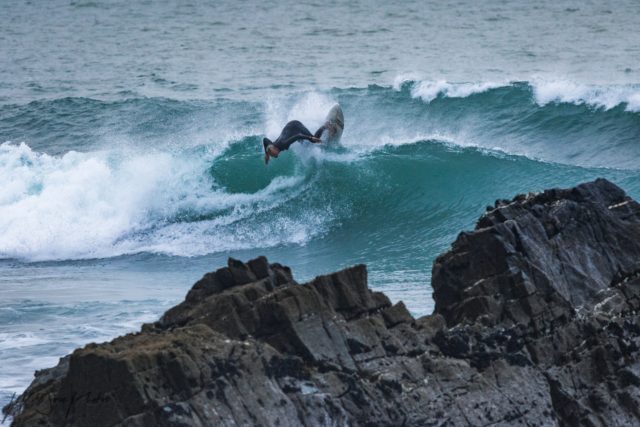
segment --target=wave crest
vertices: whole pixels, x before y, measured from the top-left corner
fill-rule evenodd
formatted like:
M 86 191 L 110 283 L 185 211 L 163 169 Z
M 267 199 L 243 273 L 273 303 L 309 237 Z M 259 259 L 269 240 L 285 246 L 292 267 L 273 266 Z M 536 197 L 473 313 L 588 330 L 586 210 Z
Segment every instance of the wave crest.
M 594 107 L 609 110 L 625 104 L 625 111 L 634 112 L 640 112 L 640 86 L 636 85 L 605 86 L 582 84 L 564 80 L 539 80 L 531 82 L 531 85 L 536 103 L 541 106 L 551 103 L 568 103 L 578 105 L 585 104 Z
M 450 98 L 465 98 L 472 95 L 485 92 L 491 89 L 502 87 L 509 84 L 502 82 L 481 82 L 473 83 L 469 82 L 453 83 L 443 80 L 432 81 L 428 80 L 421 80 L 415 81 L 409 76 L 398 76 L 392 85 L 395 90 L 401 90 L 405 85 L 409 85 L 412 98 L 419 98 L 428 103 L 440 96 Z
M 532 92 L 532 100 L 541 107 L 551 103 L 562 103 L 578 105 L 586 105 L 607 110 L 624 105 L 626 112 L 640 112 L 640 85 L 636 84 L 622 85 L 605 85 L 585 84 L 567 80 L 535 79 L 523 82 L 507 81 L 450 82 L 445 80 L 421 80 L 412 74 L 397 76 L 392 84 L 392 88 L 398 92 L 408 87 L 412 98 L 419 98 L 428 104 L 439 97 L 448 98 L 464 98 L 496 89 L 524 85 Z

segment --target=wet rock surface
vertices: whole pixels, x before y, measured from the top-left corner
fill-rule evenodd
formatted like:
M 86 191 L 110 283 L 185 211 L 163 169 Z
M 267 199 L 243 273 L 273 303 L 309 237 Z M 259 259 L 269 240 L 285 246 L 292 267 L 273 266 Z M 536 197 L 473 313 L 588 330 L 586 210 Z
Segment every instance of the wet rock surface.
M 567 190 L 552 190 L 498 202 L 483 215 L 474 231 L 462 233 L 450 249 L 434 263 L 433 285 L 436 304 L 435 314 L 414 319 L 402 303 L 392 304 L 384 294 L 368 289 L 366 267 L 359 265 L 298 285 L 287 267 L 259 258 L 244 263 L 230 258 L 228 266 L 206 275 L 191 288 L 184 302 L 166 312 L 156 323 L 143 325 L 141 332 L 76 350 L 56 367 L 39 372 L 33 383 L 10 408 L 16 426 L 39 425 L 205 426 L 214 425 L 314 426 L 318 425 L 459 426 L 637 425 L 640 419 L 640 205 L 627 197 L 621 189 L 602 179 Z

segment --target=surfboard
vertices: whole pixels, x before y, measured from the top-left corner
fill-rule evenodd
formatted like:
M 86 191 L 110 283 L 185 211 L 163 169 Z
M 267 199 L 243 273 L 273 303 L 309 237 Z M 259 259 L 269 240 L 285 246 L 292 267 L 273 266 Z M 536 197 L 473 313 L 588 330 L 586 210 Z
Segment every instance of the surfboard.
M 336 103 L 330 110 L 326 117 L 324 125 L 325 129 L 322 134 L 321 138 L 324 143 L 335 143 L 340 139 L 344 129 L 344 117 L 342 109 L 340 105 Z

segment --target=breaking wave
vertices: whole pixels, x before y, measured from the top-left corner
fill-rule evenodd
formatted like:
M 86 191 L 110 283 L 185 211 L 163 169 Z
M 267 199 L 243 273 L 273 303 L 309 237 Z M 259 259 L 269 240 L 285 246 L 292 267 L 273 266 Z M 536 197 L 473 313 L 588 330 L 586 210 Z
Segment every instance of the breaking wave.
M 184 256 L 287 245 L 306 245 L 323 237 L 329 246 L 364 238 L 372 249 L 389 250 L 390 241 L 400 234 L 408 246 L 431 235 L 447 240 L 481 211 L 486 200 L 527 190 L 574 183 L 602 175 L 614 180 L 632 192 L 640 190 L 640 121 L 637 88 L 632 86 L 603 88 L 556 82 L 456 83 L 413 80 L 400 77 L 392 87 L 375 86 L 296 93 L 255 102 L 223 99 L 215 101 L 176 101 L 160 98 L 131 99 L 112 102 L 75 98 L 1 107 L 0 134 L 6 141 L 0 147 L 0 258 L 39 260 L 102 258 L 144 252 Z M 283 124 L 296 117 L 312 129 L 320 125 L 327 110 L 338 101 L 345 111 L 346 125 L 341 146 L 323 147 L 299 144 L 266 167 L 262 162 L 261 136 L 275 137 Z M 25 124 L 38 117 L 41 124 L 32 134 Z

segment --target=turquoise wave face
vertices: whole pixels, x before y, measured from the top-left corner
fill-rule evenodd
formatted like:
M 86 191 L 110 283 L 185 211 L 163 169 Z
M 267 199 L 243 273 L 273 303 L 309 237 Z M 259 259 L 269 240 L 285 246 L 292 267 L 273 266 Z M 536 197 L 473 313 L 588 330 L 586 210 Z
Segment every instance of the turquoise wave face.
M 314 240 L 323 241 L 317 245 L 332 247 L 330 254 L 349 263 L 368 261 L 390 265 L 404 258 L 414 266 L 418 263 L 428 265 L 438 252 L 444 250 L 461 230 L 470 228 L 487 205 L 497 198 L 510 197 L 524 191 L 571 185 L 600 176 L 605 176 L 635 193 L 639 191 L 640 177 L 637 173 L 621 170 L 585 168 L 540 161 L 473 148 L 462 148 L 436 140 L 424 140 L 397 146 L 386 146 L 353 159 L 347 149 L 328 158 L 318 149 L 316 157 L 304 161 L 292 153 L 286 153 L 273 168 L 261 168 L 257 174 L 247 172 L 259 167 L 255 163 L 255 139 L 247 138 L 231 147 L 209 170 L 213 182 L 230 192 L 259 192 L 279 177 L 285 176 L 299 180 L 297 186 L 303 190 L 293 198 L 287 199 L 267 212 L 250 217 L 248 221 L 274 221 L 284 218 L 292 222 L 305 217 L 320 218 L 323 230 Z

